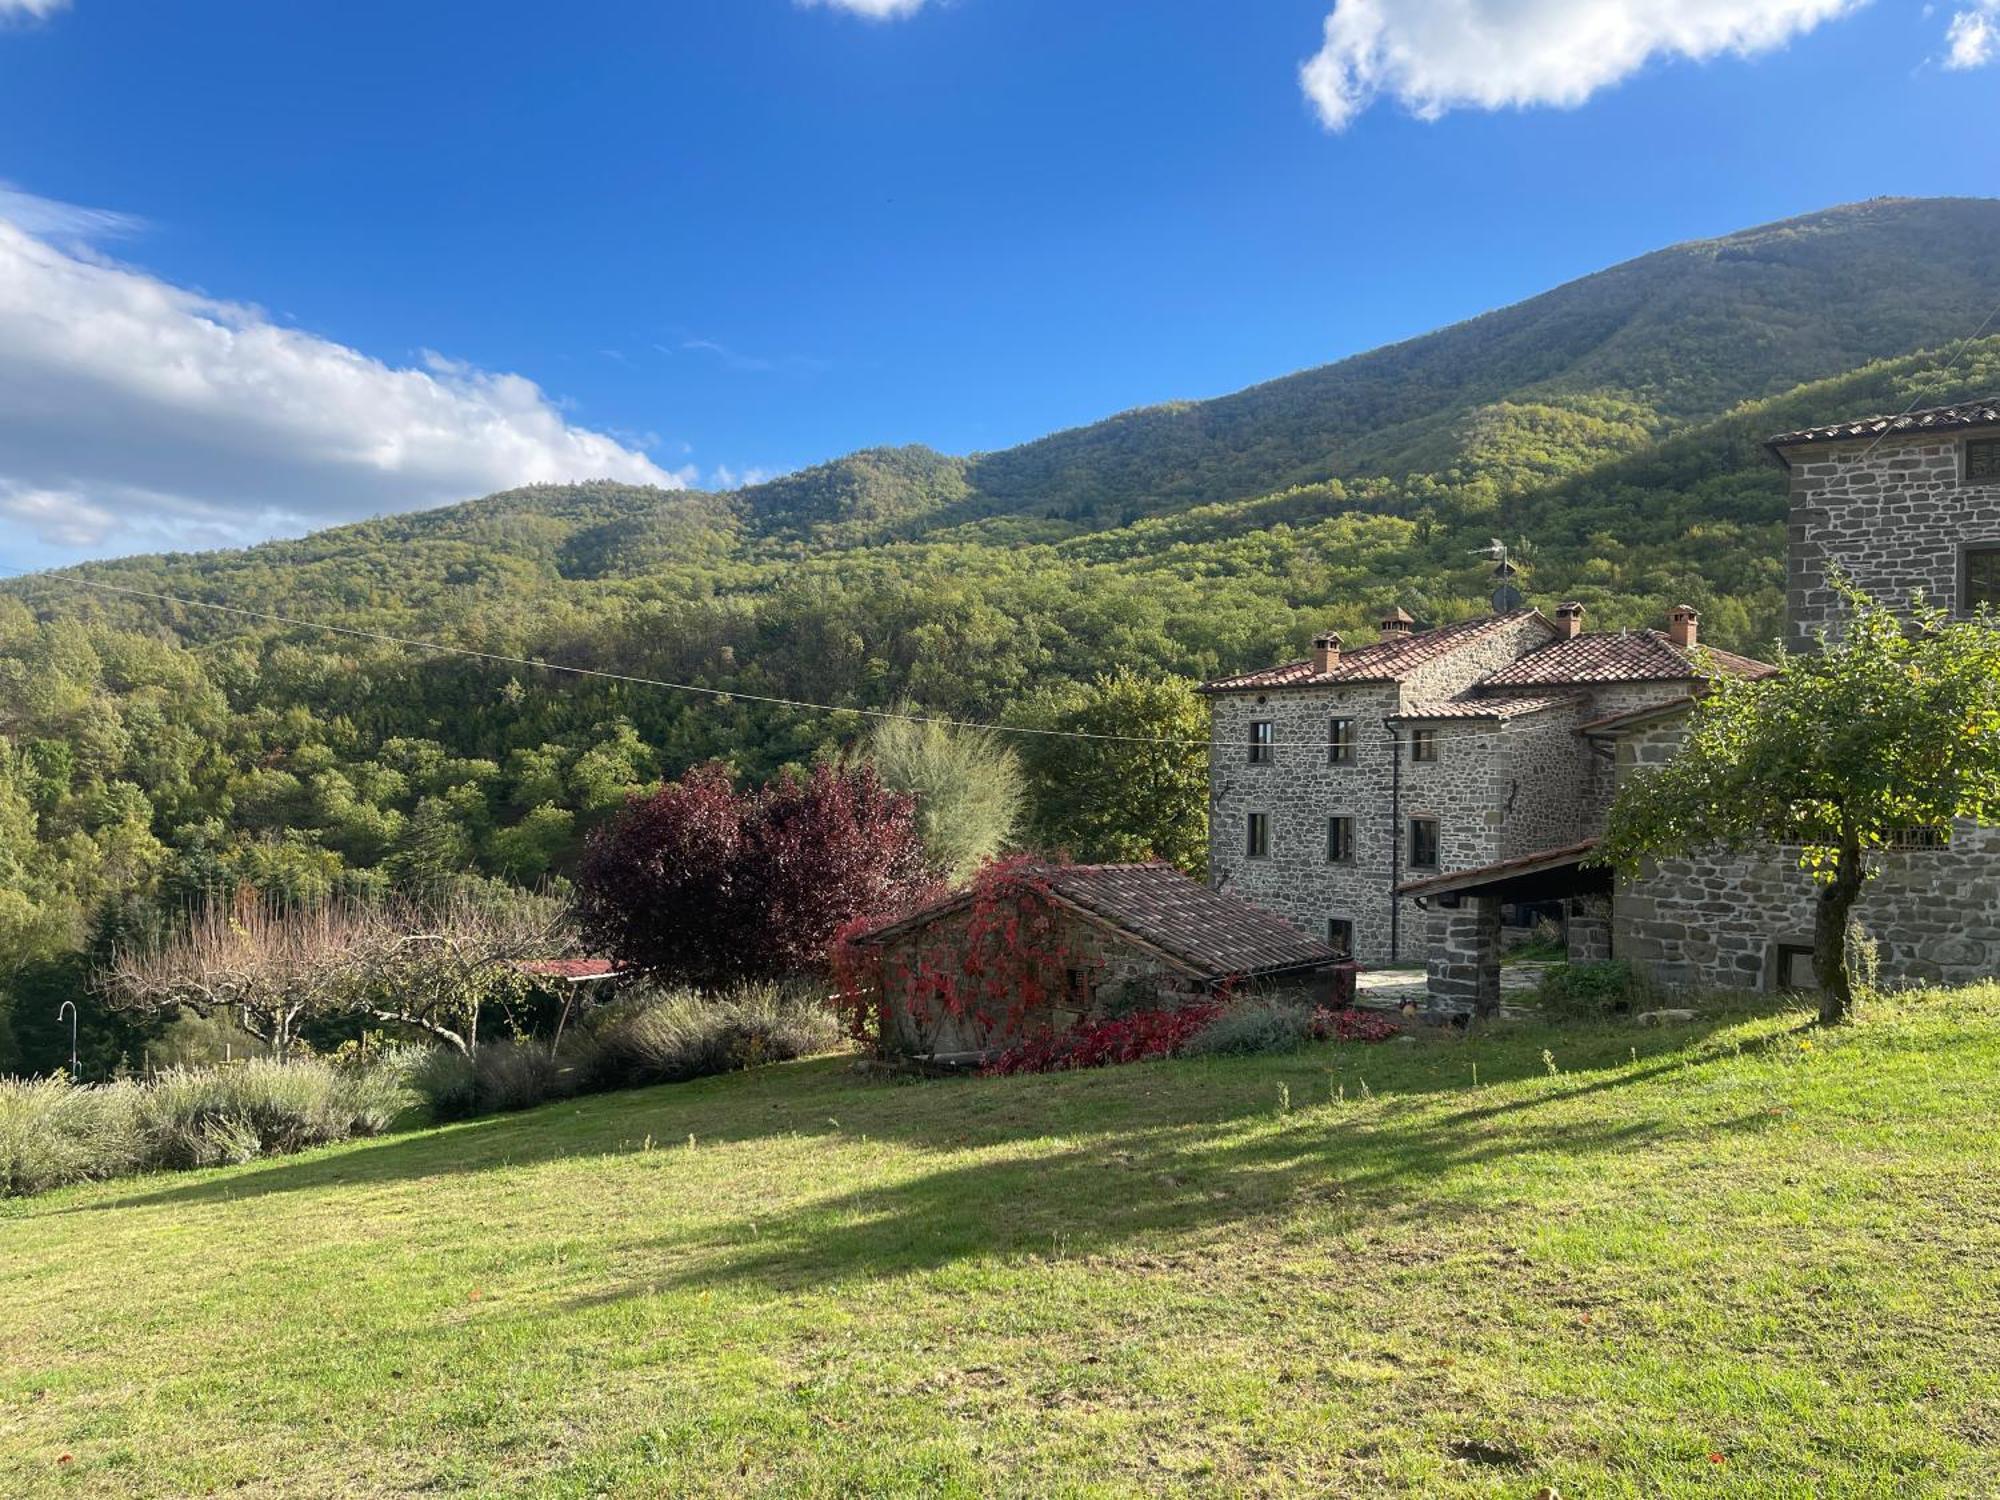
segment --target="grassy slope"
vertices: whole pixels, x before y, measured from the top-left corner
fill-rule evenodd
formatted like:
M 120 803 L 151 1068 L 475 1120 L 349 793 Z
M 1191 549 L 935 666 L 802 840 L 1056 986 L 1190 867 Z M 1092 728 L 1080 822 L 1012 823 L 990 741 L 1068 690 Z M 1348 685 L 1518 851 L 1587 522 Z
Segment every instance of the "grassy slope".
M 1292 1059 L 1149 1065 L 1084 1076 L 909 1086 L 857 1082 L 836 1059 L 603 1099 L 207 1175 L 120 1182 L 12 1207 L 0 1225 L 0 1493 L 57 1494 L 522 1492 L 555 1496 L 779 1490 L 812 1493 L 1387 1493 L 1526 1496 L 1546 1482 L 1573 1496 L 1989 1494 L 2000 1481 L 2000 1218 L 1991 1184 L 2000 1057 L 2000 987 L 1879 1015 L 1847 1035 L 1807 1038 L 1795 1016 L 1745 1015 L 1673 1032 L 1514 1030 L 1469 1043 L 1316 1049 Z

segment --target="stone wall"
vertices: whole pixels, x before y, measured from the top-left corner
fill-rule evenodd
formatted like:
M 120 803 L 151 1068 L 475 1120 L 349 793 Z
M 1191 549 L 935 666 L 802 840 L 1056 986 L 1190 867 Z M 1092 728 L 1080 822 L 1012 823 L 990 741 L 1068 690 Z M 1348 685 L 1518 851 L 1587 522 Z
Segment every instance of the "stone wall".
M 1554 626 L 1535 614 L 1526 614 L 1454 649 L 1441 658 L 1414 669 L 1402 681 L 1399 707 L 1405 712 L 1458 695 L 1506 665 L 1557 638 Z
M 1574 706 L 1552 709 L 1507 722 L 1506 732 L 1491 742 L 1494 764 L 1492 816 L 1498 837 L 1492 860 L 1511 859 L 1577 841 L 1595 830 L 1590 821 L 1596 798 L 1596 767 L 1588 744 L 1577 732 L 1579 712 Z
M 1505 721 L 1457 718 L 1417 722 L 1436 734 L 1437 760 L 1419 764 L 1402 754 L 1400 814 L 1395 808 L 1396 737 L 1409 738 L 1410 722 L 1392 732 L 1384 722 L 1463 693 L 1501 667 L 1554 639 L 1553 626 L 1526 615 L 1393 683 L 1349 684 L 1215 695 L 1212 701 L 1210 884 L 1276 912 L 1313 937 L 1326 938 L 1330 918 L 1354 924 L 1354 957 L 1369 965 L 1424 959 L 1430 950 L 1429 926 L 1415 904 L 1394 895 L 1395 886 L 1431 872 L 1409 866 L 1408 823 L 1414 817 L 1438 819 L 1441 872 L 1469 869 L 1576 841 L 1596 831 L 1611 793 L 1612 774 L 1575 730 L 1582 720 L 1686 695 L 1687 683 L 1619 683 L 1579 692 L 1579 703 Z M 1353 765 L 1331 766 L 1326 755 L 1329 723 L 1335 717 L 1354 719 L 1357 744 Z M 1327 861 L 1327 820 L 1336 815 L 1354 819 L 1354 857 L 1337 866 Z M 1251 812 L 1267 814 L 1272 837 L 1267 858 L 1246 855 L 1246 824 Z M 1251 764 L 1247 748 L 1253 721 L 1272 722 L 1274 741 L 1270 764 Z
M 2000 543 L 2000 483 L 1967 484 L 1963 480 L 1963 441 L 1947 438 L 1909 442 L 1891 437 L 1870 450 L 1867 441 L 1791 450 L 1787 615 L 1788 641 L 1795 650 L 1810 649 L 1820 629 L 1837 630 L 1841 606 L 1829 580 L 1836 567 L 1865 592 L 1885 603 L 1901 605 L 1918 589 L 1931 604 L 1958 607 L 1960 550 L 1967 543 Z
M 948 1055 L 981 1051 L 1017 1040 L 1020 1034 L 999 1024 L 983 1025 L 970 1016 L 913 1019 L 906 1001 L 910 976 L 920 964 L 950 963 L 961 950 L 970 913 L 963 909 L 943 914 L 933 922 L 896 937 L 883 947 L 882 973 L 891 1044 L 899 1050 L 922 1055 Z M 1088 1008 L 1056 1004 L 1040 1020 L 1059 1031 L 1114 1004 L 1122 1008 L 1154 1008 L 1181 1005 L 1206 992 L 1204 987 L 1151 950 L 1118 939 L 1098 925 L 1064 913 L 1060 944 L 1066 964 L 1091 971 L 1093 1003 Z M 1044 977 L 1051 994 L 1060 995 L 1064 976 L 1056 972 Z
M 1215 749 L 1210 762 L 1210 884 L 1282 916 L 1309 936 L 1325 939 L 1329 917 L 1353 922 L 1357 957 L 1370 964 L 1387 961 L 1390 943 L 1389 899 L 1393 841 L 1401 835 L 1391 826 L 1392 736 L 1383 721 L 1396 710 L 1396 688 L 1388 683 L 1217 696 L 1212 702 Z M 1327 863 L 1327 818 L 1338 815 L 1354 818 L 1355 854 L 1351 863 Z M 1357 743 L 1352 765 L 1328 764 L 1329 722 L 1336 717 L 1353 718 Z M 1271 720 L 1275 739 L 1272 764 L 1249 764 L 1246 749 L 1250 722 Z M 1255 810 L 1270 816 L 1270 857 L 1253 859 L 1244 852 L 1247 815 Z
M 1769 989 L 1777 987 L 1780 945 L 1811 946 L 1815 886 L 1791 852 L 1769 849 L 1745 854 L 1720 853 L 1662 861 L 1619 888 L 1613 907 L 1613 950 L 1617 957 L 1642 965 L 1664 984 L 1702 989 Z M 1878 946 L 1883 981 L 1964 983 L 2000 974 L 2000 830 L 1964 823 L 1955 827 L 1949 848 L 1884 852 L 1873 861 L 1877 871 L 1856 908 L 1855 918 Z M 1618 746 L 1621 776 L 1638 766 L 1661 763 L 1679 749 L 1686 728 L 1682 719 L 1628 733 Z

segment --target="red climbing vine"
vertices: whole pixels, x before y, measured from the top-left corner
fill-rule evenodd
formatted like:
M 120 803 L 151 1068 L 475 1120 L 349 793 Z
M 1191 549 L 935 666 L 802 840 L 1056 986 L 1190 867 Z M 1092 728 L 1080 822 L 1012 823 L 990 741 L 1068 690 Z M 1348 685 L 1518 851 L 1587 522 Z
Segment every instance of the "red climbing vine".
M 955 906 L 939 908 L 934 919 L 885 943 L 867 941 L 867 924 L 852 924 L 836 938 L 832 952 L 838 1003 L 849 1017 L 853 1034 L 880 1047 L 900 1042 L 902 1049 L 928 1053 L 947 1022 L 978 1037 L 1013 1038 L 1052 1033 L 1073 977 L 1093 969 L 1097 957 L 1071 942 L 1072 921 L 1053 897 L 1046 862 L 1018 857 L 989 863 L 978 872 Z M 902 1018 L 898 1026 L 883 1014 L 884 999 L 891 996 Z

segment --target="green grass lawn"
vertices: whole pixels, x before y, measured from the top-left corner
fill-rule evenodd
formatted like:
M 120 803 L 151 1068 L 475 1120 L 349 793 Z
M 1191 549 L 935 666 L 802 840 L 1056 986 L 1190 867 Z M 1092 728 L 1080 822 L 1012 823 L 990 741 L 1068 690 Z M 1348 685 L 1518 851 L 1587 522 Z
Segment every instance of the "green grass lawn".
M 215 1172 L 127 1180 L 0 1207 L 0 1494 L 1055 1495 L 1206 1493 L 1635 1496 L 1995 1495 L 2000 1482 L 2000 987 L 1885 1006 L 1840 1035 L 1806 1031 L 1802 1015 L 1740 1012 L 1675 1030 L 1525 1028 L 1375 1047 L 1320 1046 L 1288 1058 L 1164 1063 L 1049 1078 L 899 1084 L 859 1080 L 839 1058 L 603 1098 Z

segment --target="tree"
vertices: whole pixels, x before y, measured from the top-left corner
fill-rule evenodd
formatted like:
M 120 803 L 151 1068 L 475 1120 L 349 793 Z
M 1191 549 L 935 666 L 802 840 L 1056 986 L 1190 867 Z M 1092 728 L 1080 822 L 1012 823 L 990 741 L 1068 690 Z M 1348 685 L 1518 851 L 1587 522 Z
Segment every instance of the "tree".
M 1054 733 L 1022 736 L 1018 744 L 1030 788 L 1029 836 L 1039 848 L 1089 862 L 1163 860 L 1199 877 L 1206 870 L 1209 718 L 1190 681 L 1174 677 L 1152 679 L 1123 668 L 1085 683 L 1070 683 L 1030 701 L 1007 719 L 1010 724 Z
M 1855 998 L 1846 949 L 1852 911 L 1871 875 L 1870 856 L 1903 830 L 1935 829 L 1948 839 L 1953 819 L 1989 821 L 2000 811 L 2000 623 L 1988 615 L 1952 622 L 1944 612 L 1918 606 L 1908 620 L 1849 589 L 1850 618 L 1844 634 L 1813 655 L 1781 656 L 1778 675 L 1754 681 L 1720 678 L 1690 713 L 1686 745 L 1667 765 L 1638 772 L 1619 792 L 1598 857 L 1630 874 L 1648 857 L 1796 844 L 1817 885 L 1813 968 L 1822 992 L 1821 1020 L 1830 1024 L 1850 1018 Z
M 356 909 L 344 962 L 344 981 L 337 993 L 337 1007 L 379 1022 L 409 1027 L 468 1056 L 477 1052 L 480 1014 L 487 1007 L 523 1000 L 533 983 L 519 966 L 525 960 L 564 957 L 575 945 L 559 902 L 523 893 L 481 896 L 458 892 L 426 904 L 399 901 Z
M 892 916 L 929 892 L 936 883 L 917 832 L 913 798 L 884 788 L 871 770 L 818 767 L 807 777 L 782 777 L 755 792 L 737 792 L 725 767 L 710 764 L 626 808 L 591 835 L 578 872 L 577 916 L 586 944 L 627 964 L 710 985 L 741 977 L 774 977 L 819 964 L 839 930 L 858 919 Z
M 1021 817 L 1026 795 L 1020 760 L 995 732 L 913 719 L 882 719 L 869 740 L 868 757 L 885 786 L 914 796 L 918 830 L 931 864 L 955 878 L 962 878 L 1007 846 Z
M 480 1010 L 523 997 L 532 982 L 518 969 L 519 960 L 561 956 L 573 946 L 558 902 L 521 893 L 483 899 L 462 892 L 428 902 L 323 903 L 301 909 L 245 892 L 233 904 L 213 903 L 169 937 L 116 948 L 97 985 L 118 1008 L 169 1014 L 181 1008 L 234 1021 L 282 1057 L 292 1050 L 304 1026 L 340 1016 L 408 1027 L 468 1055 L 476 1051 Z
M 115 950 L 97 985 L 120 1008 L 170 1013 L 179 1008 L 231 1018 L 282 1058 L 292 1049 L 301 1026 L 338 1008 L 347 984 L 346 959 L 362 931 L 362 921 L 354 911 L 327 905 L 300 910 L 285 909 L 246 890 L 233 905 L 212 903 L 175 934 L 160 941 L 138 943 Z

